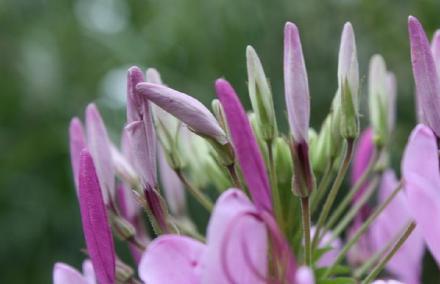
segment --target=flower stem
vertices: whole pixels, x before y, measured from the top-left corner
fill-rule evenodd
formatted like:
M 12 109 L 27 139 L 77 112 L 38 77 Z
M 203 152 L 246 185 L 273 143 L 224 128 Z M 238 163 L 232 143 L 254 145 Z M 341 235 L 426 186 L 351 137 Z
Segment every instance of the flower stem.
M 397 187 L 385 201 L 385 202 L 378 206 L 374 212 L 370 216 L 361 226 L 355 233 L 351 239 L 347 242 L 335 259 L 335 260 L 331 266 L 327 268 L 322 277 L 325 278 L 329 276 L 340 262 L 341 262 L 350 249 L 357 243 L 360 238 L 366 231 L 369 227 L 377 218 L 389 204 L 400 191 L 402 187 L 402 183 L 399 183 L 398 187 Z
M 309 201 L 309 197 L 302 197 L 301 200 L 302 219 L 304 238 L 304 253 L 305 265 L 310 266 L 311 266 L 311 250 L 310 223 L 310 214 Z
M 331 228 L 336 222 L 349 205 L 355 195 L 362 187 L 370 176 L 373 171 L 379 156 L 378 153 L 378 149 L 376 149 L 366 169 L 361 176 L 343 199 L 330 217 L 328 223 L 328 228 Z
M 409 237 L 414 230 L 416 226 L 415 222 L 411 222 L 407 227 L 406 229 L 399 239 L 394 245 L 392 248 L 385 256 L 373 269 L 370 273 L 362 282 L 362 284 L 367 284 L 371 283 L 378 274 L 383 270 L 385 266 L 392 258 L 405 242 Z
M 175 171 L 177 175 L 182 182 L 189 191 L 200 203 L 206 209 L 210 212 L 211 212 L 213 208 L 213 204 L 211 200 L 202 192 L 196 187 L 189 182 L 183 174 L 181 170 L 179 169 L 175 169 Z
M 233 163 L 227 166 L 226 167 L 230 176 L 234 186 L 237 188 L 242 188 L 239 177 L 238 176 L 237 172 L 235 168 L 235 163 Z
M 272 190 L 273 199 L 275 211 L 276 219 L 280 227 L 283 231 L 285 231 L 284 224 L 282 206 L 280 194 L 278 186 L 276 173 L 274 157 L 273 152 L 273 145 L 272 140 L 267 140 L 266 142 L 266 146 L 268 151 L 269 165 L 269 172 Z
M 324 196 L 328 188 L 331 178 L 332 175 L 333 161 L 332 161 L 328 163 L 328 164 L 321 179 L 316 191 L 313 191 L 311 197 L 311 214 L 313 214 L 319 204 Z
M 346 142 L 344 154 L 344 157 L 340 165 L 337 175 L 329 193 L 326 200 L 322 211 L 319 217 L 315 233 L 313 238 L 312 247 L 314 250 L 317 246 L 320 235 L 320 232 L 327 218 L 331 208 L 335 200 L 342 183 L 347 171 L 352 157 L 354 142 L 355 141 L 351 139 L 347 139 Z

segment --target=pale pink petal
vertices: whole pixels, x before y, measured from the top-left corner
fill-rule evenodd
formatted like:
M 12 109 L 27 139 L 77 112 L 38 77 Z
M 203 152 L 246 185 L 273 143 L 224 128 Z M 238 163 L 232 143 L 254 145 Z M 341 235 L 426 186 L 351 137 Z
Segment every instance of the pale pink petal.
M 351 172 L 351 184 L 354 185 L 359 180 L 366 170 L 368 166 L 373 155 L 375 149 L 373 141 L 373 130 L 370 128 L 366 128 L 361 134 L 354 154 Z M 365 182 L 358 192 L 354 195 L 353 201 L 359 200 L 365 191 L 368 186 L 368 182 Z
M 54 265 L 53 272 L 53 284 L 90 284 L 82 274 L 74 268 L 67 264 L 58 262 Z
M 436 66 L 437 73 L 440 75 L 439 72 L 440 74 L 440 30 L 437 30 L 434 35 L 432 40 L 431 47 L 431 48 Z
M 88 148 L 92 156 L 105 204 L 109 204 L 110 200 L 114 200 L 115 194 L 115 172 L 112 159 L 110 147 L 110 142 L 105 125 L 95 104 L 88 104 L 86 111 L 86 120 L 87 142 Z
M 235 189 L 230 189 L 222 194 L 217 201 L 208 226 L 207 235 L 207 249 L 203 259 L 204 268 L 202 278 L 202 283 L 218 284 L 229 283 L 234 280 L 237 283 L 266 283 L 268 251 L 267 243 L 268 239 L 265 225 L 262 221 L 255 218 L 256 209 L 243 192 Z
M 415 220 L 420 231 L 437 263 L 440 265 L 440 223 L 434 220 L 440 220 L 440 180 L 438 151 L 436 138 L 433 132 L 427 127 L 423 125 L 418 125 L 412 132 L 404 154 L 402 165 L 402 171 L 405 182 L 405 191 L 407 195 L 408 205 L 410 214 Z
M 341 87 L 346 81 L 350 88 L 351 94 L 354 100 L 355 108 L 358 104 L 357 100 L 358 96 L 359 82 L 359 75 L 357 53 L 354 31 L 352 26 L 350 22 L 346 22 L 344 25 L 341 38 L 340 49 L 339 48 L 338 80 Z
M 206 248 L 204 244 L 184 236 L 172 235 L 162 235 L 154 240 L 148 247 L 141 260 L 138 271 L 141 280 L 148 284 L 195 284 L 202 283 L 200 276 L 203 265 L 201 262 L 201 258 Z
M 127 122 L 130 123 L 134 121 L 138 121 L 142 119 L 142 106 L 144 103 L 144 99 L 135 93 L 135 88 L 137 84 L 144 81 L 144 76 L 142 71 L 138 67 L 134 66 L 128 70 L 127 79 Z
M 320 248 L 322 248 L 330 246 L 331 250 L 323 254 L 319 260 L 318 259 L 317 266 L 320 267 L 327 267 L 331 265 L 334 261 L 339 253 L 342 247 L 342 243 L 340 239 L 338 238 L 334 239 L 330 244 L 329 242 L 333 239 L 334 235 L 331 231 L 326 231 L 320 242 L 319 247 Z M 313 237 L 317 228 L 313 227 L 311 229 L 311 236 Z
M 95 169 L 91 155 L 86 149 L 81 152 L 79 175 L 79 201 L 84 235 L 86 242 L 88 253 L 95 269 L 97 278 L 101 284 L 114 284 L 115 276 L 115 252 L 113 240 L 110 227 L 108 220 L 106 208 L 103 201 L 101 191 Z
M 297 270 L 296 277 L 296 284 L 315 284 L 315 278 L 313 272 L 309 267 L 303 266 Z
M 92 262 L 88 259 L 84 261 L 82 266 L 83 274 L 86 279 L 88 284 L 96 284 L 96 278 Z
M 292 22 L 287 22 L 284 31 L 284 75 L 285 97 L 290 129 L 295 142 L 298 144 L 308 141 L 308 135 L 310 115 L 310 97 L 307 73 L 302 50 L 298 28 Z

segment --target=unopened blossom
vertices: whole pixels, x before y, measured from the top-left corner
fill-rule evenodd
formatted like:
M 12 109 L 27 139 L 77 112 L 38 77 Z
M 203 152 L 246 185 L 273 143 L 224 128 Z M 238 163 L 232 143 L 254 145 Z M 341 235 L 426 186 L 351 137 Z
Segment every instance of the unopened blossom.
M 93 265 L 99 283 L 106 284 L 113 284 L 115 280 L 115 252 L 113 240 L 110 227 L 108 220 L 106 208 L 102 196 L 100 186 L 91 155 L 87 150 L 83 150 L 80 155 L 79 174 L 79 199 L 84 236 L 86 241 L 87 250 Z
M 71 165 L 73 172 L 74 181 L 76 190 L 78 191 L 78 181 L 79 171 L 80 153 L 86 146 L 85 136 L 82 124 L 80 120 L 76 117 L 71 120 L 69 128 L 69 137 L 70 151 Z
M 410 16 L 408 20 L 408 27 L 410 39 L 411 55 L 412 66 L 416 90 L 416 98 L 419 109 L 420 108 L 423 118 L 423 122 L 432 128 L 438 138 L 440 135 L 440 80 L 429 42 L 421 24 L 417 18 Z
M 232 86 L 225 79 L 218 79 L 215 86 L 217 95 L 223 107 L 231 135 L 233 146 L 245 180 L 248 186 L 255 204 L 258 209 L 272 212 L 271 193 L 269 180 L 262 155 L 259 148 L 245 112 Z

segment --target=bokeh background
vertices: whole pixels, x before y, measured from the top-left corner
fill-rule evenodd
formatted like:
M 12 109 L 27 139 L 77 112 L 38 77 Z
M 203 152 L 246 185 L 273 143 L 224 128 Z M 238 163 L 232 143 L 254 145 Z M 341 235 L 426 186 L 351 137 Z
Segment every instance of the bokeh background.
M 83 257 L 79 249 L 84 246 L 78 208 L 72 181 L 68 152 L 67 129 L 71 116 L 82 116 L 85 106 L 92 101 L 96 101 L 116 143 L 124 120 L 125 71 L 132 64 L 158 68 L 167 84 L 193 95 L 208 104 L 214 95 L 213 81 L 222 75 L 233 83 L 245 104 L 250 105 L 246 93 L 245 46 L 251 44 L 256 48 L 271 80 L 280 120 L 285 130 L 282 70 L 282 33 L 285 20 L 295 21 L 300 28 L 312 95 L 312 125 L 318 127 L 325 116 L 336 87 L 337 54 L 341 29 L 344 21 L 352 21 L 356 33 L 364 94 L 369 57 L 375 53 L 383 54 L 390 69 L 396 73 L 399 85 L 397 134 L 393 146 L 395 166 L 414 122 L 413 83 L 410 64 L 406 20 L 410 13 L 420 18 L 430 36 L 440 24 L 440 1 L 436 0 L 312 0 L 306 1 L 224 0 L 1 0 L 0 5 L 0 270 L 0 283 L 50 283 L 53 263 L 59 260 L 79 266 Z M 428 255 L 425 276 L 436 270 Z M 364 109 L 363 124 L 367 123 L 367 113 Z M 439 283 L 437 279 L 423 283 Z

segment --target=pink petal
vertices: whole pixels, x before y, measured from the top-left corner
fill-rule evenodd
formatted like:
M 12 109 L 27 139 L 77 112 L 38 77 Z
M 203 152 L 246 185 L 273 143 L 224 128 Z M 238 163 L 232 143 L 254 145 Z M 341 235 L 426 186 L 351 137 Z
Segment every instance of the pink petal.
M 225 80 L 219 78 L 216 82 L 216 89 L 217 95 L 224 109 L 225 114 L 228 126 L 230 131 L 233 144 L 243 175 L 255 204 L 258 209 L 272 212 L 272 203 L 270 186 L 264 162 L 254 134 L 252 131 L 248 118 L 235 92 L 230 84 Z
M 308 141 L 308 134 L 310 115 L 310 100 L 308 80 L 298 29 L 294 23 L 287 22 L 284 31 L 284 74 L 285 96 L 287 110 L 290 128 L 294 139 L 297 144 Z
M 59 262 L 54 265 L 53 274 L 53 284 L 89 284 L 83 275 L 74 268 L 69 265 L 62 263 Z
M 71 163 L 75 185 L 76 187 L 76 191 L 78 191 L 78 178 L 80 154 L 82 150 L 86 147 L 85 137 L 83 127 L 81 121 L 76 117 L 71 120 L 69 128 L 70 155 Z
M 304 266 L 299 268 L 296 274 L 296 284 L 315 284 L 315 278 L 313 272 L 309 267 Z
M 410 215 L 414 218 L 421 233 L 438 264 L 440 265 L 440 242 L 438 241 L 440 237 L 440 223 L 435 221 L 440 219 L 440 179 L 438 154 L 436 137 L 432 131 L 427 127 L 423 125 L 418 125 L 412 132 L 404 154 L 402 166 L 402 171 L 405 182 L 405 191 L 407 195 L 408 204 Z
M 433 56 L 436 66 L 437 74 L 440 75 L 439 72 L 440 74 L 440 30 L 437 30 L 434 35 L 432 40 L 431 47 L 432 52 Z
M 353 98 L 357 98 L 358 91 L 359 85 L 359 75 L 356 45 L 354 32 L 352 26 L 350 22 L 345 22 L 342 33 L 339 53 L 338 76 L 339 84 L 343 84 L 347 80 L 350 87 Z M 356 106 L 359 104 L 355 101 L 354 104 Z
M 213 114 L 200 102 L 196 99 L 190 96 L 162 85 L 150 83 L 139 83 L 136 88 L 137 92 L 145 97 L 164 110 L 168 112 L 189 126 L 191 130 L 203 136 L 211 137 L 221 144 L 227 144 L 227 139 L 225 133 L 216 120 Z
M 146 72 L 146 81 L 150 83 L 158 84 L 162 84 L 162 80 L 159 72 L 154 68 L 148 68 Z
M 96 278 L 92 262 L 88 259 L 84 261 L 82 266 L 83 274 L 86 279 L 88 284 L 96 284 Z
M 410 38 L 411 52 L 411 56 L 413 72 L 416 88 L 416 98 L 423 113 L 423 118 L 427 125 L 433 129 L 437 136 L 440 136 L 440 83 L 433 56 L 431 50 L 430 45 L 422 26 L 418 20 L 414 17 L 410 16 L 408 20 L 408 26 Z
M 202 265 L 200 260 L 206 248 L 204 244 L 184 236 L 172 235 L 162 235 L 154 240 L 148 247 L 147 251 L 144 254 L 139 265 L 139 276 L 145 283 L 152 284 L 195 284 L 202 283 L 200 276 Z
M 217 201 L 208 226 L 207 235 L 207 249 L 203 259 L 204 269 L 202 277 L 202 283 L 218 284 L 231 283 L 231 278 L 237 283 L 266 283 L 264 278 L 266 278 L 268 253 L 266 228 L 263 222 L 248 214 L 257 213 L 256 209 L 243 192 L 236 189 L 230 189 L 223 193 Z
M 84 234 L 88 252 L 94 267 L 98 281 L 102 284 L 113 284 L 115 279 L 115 250 L 107 215 L 106 208 L 103 201 L 101 191 L 95 169 L 91 155 L 86 149 L 81 152 L 79 175 L 79 201 Z
M 342 243 L 340 239 L 338 238 L 337 238 L 330 243 L 329 242 L 333 239 L 334 235 L 331 231 L 326 231 L 320 242 L 319 247 L 319 248 L 323 248 L 329 246 L 331 246 L 331 250 L 323 254 L 316 264 L 318 268 L 319 267 L 327 267 L 331 265 L 334 261 L 339 253 L 342 247 Z M 315 226 L 311 228 L 311 232 L 312 238 L 314 235 L 316 230 Z
M 103 196 L 105 204 L 109 204 L 110 200 L 114 200 L 115 194 L 115 172 L 112 160 L 110 146 L 110 142 L 105 125 L 98 110 L 94 104 L 88 104 L 86 111 L 86 120 L 87 142 L 88 148 L 93 158 L 100 186 Z

